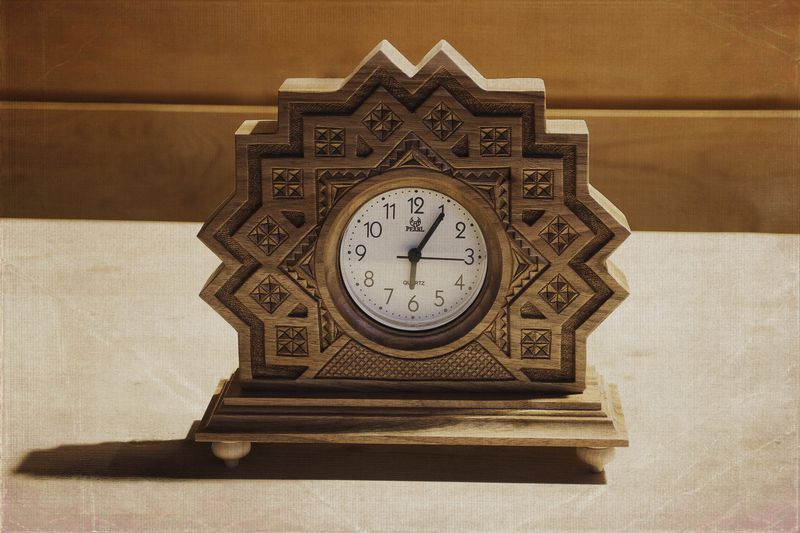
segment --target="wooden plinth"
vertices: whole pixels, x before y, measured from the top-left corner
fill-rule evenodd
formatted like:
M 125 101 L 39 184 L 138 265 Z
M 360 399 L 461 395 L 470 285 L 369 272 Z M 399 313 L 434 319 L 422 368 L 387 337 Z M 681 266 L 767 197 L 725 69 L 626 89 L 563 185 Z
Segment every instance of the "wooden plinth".
M 228 380 L 221 381 L 195 434 L 196 442 L 213 442 L 213 452 L 232 467 L 250 451 L 250 443 L 315 443 L 516 446 L 577 447 L 579 458 L 599 472 L 610 459 L 614 448 L 628 446 L 627 432 L 616 386 L 608 385 L 590 369 L 587 378 L 587 388 L 580 394 L 526 398 L 519 395 L 466 396 L 440 395 L 433 397 L 386 395 L 339 396 L 316 394 L 288 396 L 241 389 L 237 372 Z

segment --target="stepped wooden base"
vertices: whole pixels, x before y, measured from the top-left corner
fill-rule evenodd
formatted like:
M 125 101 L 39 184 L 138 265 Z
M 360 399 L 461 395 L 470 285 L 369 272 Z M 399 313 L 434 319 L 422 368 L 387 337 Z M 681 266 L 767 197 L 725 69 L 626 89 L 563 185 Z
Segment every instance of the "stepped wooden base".
M 194 437 L 197 442 L 211 442 L 214 454 L 233 467 L 249 452 L 251 443 L 313 443 L 516 446 L 576 447 L 579 458 L 597 472 L 601 472 L 613 456 L 614 447 L 628 446 L 627 432 L 616 387 L 607 385 L 590 370 L 585 391 L 580 394 L 526 398 L 519 395 L 486 396 L 479 398 L 453 395 L 430 397 L 374 394 L 342 397 L 308 394 L 289 396 L 241 389 L 237 372 L 230 379 L 221 381 Z

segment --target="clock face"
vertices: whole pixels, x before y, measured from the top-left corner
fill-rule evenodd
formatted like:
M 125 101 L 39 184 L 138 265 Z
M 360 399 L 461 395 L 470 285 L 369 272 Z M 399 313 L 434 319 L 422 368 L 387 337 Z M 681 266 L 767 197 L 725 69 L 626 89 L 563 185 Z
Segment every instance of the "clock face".
M 484 236 L 473 216 L 465 207 L 451 197 L 431 189 L 406 187 L 385 191 L 371 198 L 357 210 L 346 225 L 339 249 L 340 272 L 349 295 L 363 312 L 380 323 L 400 330 L 417 331 L 435 328 L 453 322 L 468 309 L 482 289 L 487 274 L 487 251 Z

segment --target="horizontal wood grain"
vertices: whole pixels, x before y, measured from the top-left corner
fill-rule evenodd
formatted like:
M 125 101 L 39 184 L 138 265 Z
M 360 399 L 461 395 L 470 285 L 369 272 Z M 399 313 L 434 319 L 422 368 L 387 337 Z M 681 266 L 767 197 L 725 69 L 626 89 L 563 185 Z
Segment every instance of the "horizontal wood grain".
M 0 130 L 4 163 L 0 169 L 0 182 L 3 188 L 2 211 L 7 216 L 51 218 L 77 218 L 151 220 L 202 220 L 232 191 L 234 170 L 233 144 L 234 133 L 244 119 L 260 116 L 246 112 L 227 112 L 220 108 L 196 108 L 192 106 L 40 105 L 29 106 L 12 105 L 0 108 Z M 261 118 L 275 113 L 267 109 Z
M 1 215 L 16 217 L 203 221 L 233 188 L 234 159 L 233 134 L 245 119 L 275 118 L 274 107 L 240 106 L 0 102 Z M 800 232 L 800 113 L 793 111 L 550 110 L 547 118 L 584 118 L 590 130 L 590 180 L 626 214 L 633 230 Z
M 796 108 L 798 103 L 798 31 L 800 8 L 796 2 L 727 1 L 643 2 L 630 1 L 460 2 L 330 2 L 184 1 L 180 2 L 90 1 L 67 3 L 40 0 L 4 1 L 0 6 L 6 56 L 0 81 L 0 100 L 275 104 L 279 85 L 288 77 L 342 77 L 384 37 L 415 63 L 441 38 L 458 48 L 485 77 L 542 77 L 547 83 L 550 107 L 635 108 Z
M 511 446 L 628 446 L 628 436 L 619 396 L 615 386 L 605 384 L 601 378 L 589 384 L 586 394 L 602 399 L 588 411 L 581 394 L 560 397 L 557 403 L 530 406 L 530 400 L 518 400 L 500 408 L 486 407 L 464 410 L 457 401 L 446 408 L 420 404 L 418 400 L 400 400 L 393 406 L 374 407 L 368 398 L 358 407 L 350 406 L 340 398 L 330 398 L 326 408 L 305 408 L 292 412 L 263 402 L 261 397 L 252 398 L 238 386 L 236 373 L 212 398 L 193 438 L 199 442 L 320 443 L 450 445 Z M 307 403 L 303 397 L 291 398 L 301 407 Z M 468 400 L 462 403 L 471 405 L 482 401 Z
M 625 213 L 633 228 L 641 230 L 800 232 L 800 112 L 738 112 L 731 113 L 685 112 L 625 113 L 615 112 L 593 114 L 576 111 L 575 117 L 585 116 L 590 132 L 590 180 Z

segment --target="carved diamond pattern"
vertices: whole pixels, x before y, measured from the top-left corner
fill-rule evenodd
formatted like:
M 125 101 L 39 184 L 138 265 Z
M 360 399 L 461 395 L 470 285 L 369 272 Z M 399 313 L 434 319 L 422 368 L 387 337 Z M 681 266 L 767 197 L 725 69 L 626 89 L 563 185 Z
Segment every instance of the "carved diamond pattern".
M 483 156 L 510 156 L 511 152 L 511 128 L 507 127 L 482 127 L 480 130 L 480 154 Z
M 268 255 L 272 254 L 277 247 L 288 238 L 288 234 L 283 229 L 271 216 L 267 215 L 248 235 L 248 238 L 258 246 L 262 251 Z
M 542 101 L 535 109 L 499 90 L 503 82 L 482 84 L 483 78 L 446 54 L 430 53 L 428 65 L 420 64 L 411 76 L 407 61 L 394 52 L 370 55 L 340 92 L 322 93 L 312 90 L 283 96 L 282 103 L 293 109 L 281 117 L 281 135 L 251 139 L 261 144 L 251 153 L 240 153 L 237 177 L 241 194 L 233 195 L 201 230 L 202 241 L 215 251 L 225 251 L 225 264 L 215 272 L 203 294 L 224 317 L 237 316 L 234 326 L 241 337 L 254 339 L 240 344 L 242 371 L 255 380 L 310 378 L 332 355 L 319 356 L 325 330 L 317 325 L 319 296 L 314 285 L 313 263 L 298 248 L 302 235 L 318 225 L 352 186 L 395 169 L 403 149 L 439 102 L 439 133 L 433 133 L 434 117 L 429 117 L 424 136 L 447 156 L 469 158 L 456 167 L 419 141 L 414 155 L 424 167 L 434 166 L 449 179 L 475 182 L 474 187 L 487 196 L 511 242 L 510 249 L 528 262 L 516 260 L 509 283 L 523 288 L 498 295 L 513 325 L 508 335 L 511 355 L 519 357 L 521 328 L 550 328 L 552 365 L 535 359 L 519 359 L 513 375 L 504 374 L 502 379 L 550 383 L 567 389 L 584 378 L 587 323 L 596 324 L 618 305 L 625 293 L 601 261 L 588 260 L 610 254 L 629 234 L 604 207 L 580 192 L 586 188 L 585 135 L 557 138 L 545 150 L 560 166 L 548 165 L 535 144 L 542 135 L 534 135 L 534 122 L 544 122 Z M 257 266 L 259 256 L 290 295 L 307 294 L 302 307 L 290 296 L 270 316 L 246 296 L 267 272 L 247 283 L 244 293 L 216 288 L 241 285 L 240 274 Z M 272 179 L 273 166 L 282 167 L 295 163 L 313 183 L 306 198 L 304 182 L 299 191 L 286 186 L 286 196 L 302 192 L 302 200 L 273 199 Z M 547 260 L 537 254 L 543 238 L 559 244 L 555 236 L 540 232 L 559 213 L 582 234 L 557 255 L 547 248 Z M 381 100 L 405 121 L 383 142 L 360 121 Z M 445 362 L 443 357 L 411 363 L 426 370 L 406 375 L 398 370 L 396 379 L 443 379 L 437 367 Z M 511 198 L 502 206 L 493 191 L 492 173 L 510 174 Z M 483 380 L 486 374 L 459 370 L 477 358 L 472 354 L 459 360 L 455 379 Z M 264 156 L 264 172 L 247 172 L 248 156 L 257 153 Z M 388 370 L 352 376 L 350 361 L 342 373 L 356 379 L 385 379 Z M 475 121 L 446 125 L 450 103 L 453 110 Z M 492 357 L 499 356 L 497 348 L 479 336 L 478 344 Z M 309 217 L 299 232 L 300 218 L 287 216 L 288 208 Z M 326 351 L 331 352 L 348 343 L 344 333 Z M 394 366 L 396 359 L 376 354 L 368 360 L 382 358 Z M 535 336 L 525 344 L 543 344 L 544 339 Z M 517 240 L 514 233 L 516 225 L 525 230 Z M 529 254 L 518 241 L 528 239 Z M 509 362 L 503 360 L 494 366 L 501 369 Z M 588 227 L 593 238 L 581 236 Z M 366 140 L 359 151 L 359 136 Z M 265 199 L 275 204 L 261 207 Z M 365 107 L 364 98 L 375 98 Z M 567 261 L 580 246 L 582 251 Z M 282 355 L 307 356 L 299 359 Z
M 308 342 L 307 329 L 304 327 L 282 326 L 276 326 L 276 353 L 280 356 L 298 356 L 302 357 L 308 355 Z
M 442 102 L 440 102 L 427 114 L 423 118 L 423 122 L 434 135 L 443 141 L 450 137 L 456 130 L 462 126 L 463 122 L 451 109 Z
M 579 294 L 569 282 L 559 273 L 539 291 L 540 296 L 558 313 L 565 309 L 570 303 L 576 299 Z
M 552 170 L 544 169 L 523 169 L 522 173 L 523 177 L 523 195 L 526 198 L 541 199 L 553 199 L 553 174 Z
M 548 329 L 521 329 L 521 358 L 544 359 L 549 359 L 551 350 L 551 331 Z
M 559 215 L 554 218 L 539 234 L 551 247 L 559 255 L 580 235 Z
M 252 298 L 262 307 L 268 312 L 272 313 L 289 297 L 289 293 L 272 275 L 268 275 L 251 293 Z
M 303 175 L 301 169 L 276 168 L 272 170 L 272 194 L 273 198 L 303 198 Z
M 314 150 L 316 156 L 329 157 L 343 157 L 345 154 L 345 128 L 316 127 L 314 131 Z
M 402 125 L 403 121 L 387 106 L 383 103 L 379 103 L 363 118 L 362 122 L 379 140 L 384 141 L 389 138 L 394 131 Z

